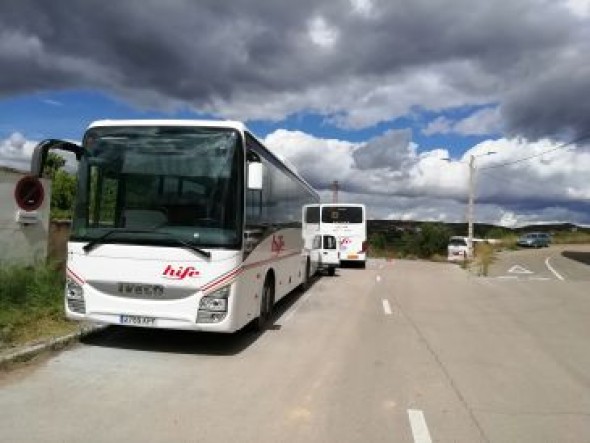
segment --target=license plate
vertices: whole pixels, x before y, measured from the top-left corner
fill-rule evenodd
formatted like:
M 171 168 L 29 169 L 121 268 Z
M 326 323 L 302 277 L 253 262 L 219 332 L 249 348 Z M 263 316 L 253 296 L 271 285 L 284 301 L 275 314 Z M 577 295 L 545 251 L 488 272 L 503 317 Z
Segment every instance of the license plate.
M 155 325 L 155 317 L 151 317 L 131 315 L 120 315 L 120 324 L 126 324 L 138 326 L 151 326 Z
M 358 259 L 358 255 L 348 255 L 348 257 L 347 255 L 348 259 Z

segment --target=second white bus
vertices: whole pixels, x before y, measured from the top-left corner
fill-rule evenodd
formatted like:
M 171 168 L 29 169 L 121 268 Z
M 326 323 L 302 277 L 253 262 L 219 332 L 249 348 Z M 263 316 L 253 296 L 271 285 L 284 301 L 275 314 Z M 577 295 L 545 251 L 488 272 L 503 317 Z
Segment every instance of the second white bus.
M 303 221 L 303 230 L 306 242 L 317 233 L 324 235 L 333 235 L 337 238 L 340 261 L 358 263 L 361 267 L 365 267 L 368 247 L 367 236 L 366 209 L 365 205 L 353 203 L 333 203 L 329 204 L 309 205 L 304 208 Z

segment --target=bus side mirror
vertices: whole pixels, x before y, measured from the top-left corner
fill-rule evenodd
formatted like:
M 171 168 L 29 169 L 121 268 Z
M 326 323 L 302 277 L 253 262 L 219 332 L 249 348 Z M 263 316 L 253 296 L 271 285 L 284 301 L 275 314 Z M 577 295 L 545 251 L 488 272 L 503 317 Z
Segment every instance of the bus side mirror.
M 34 149 L 31 161 L 31 174 L 36 177 L 41 178 L 49 150 L 57 149 L 72 152 L 76 155 L 76 159 L 79 161 L 82 156 L 84 151 L 82 147 L 73 143 L 55 139 L 48 139 L 40 142 Z
M 263 166 L 262 162 L 259 161 L 255 162 L 248 162 L 248 190 L 262 190 L 263 186 Z

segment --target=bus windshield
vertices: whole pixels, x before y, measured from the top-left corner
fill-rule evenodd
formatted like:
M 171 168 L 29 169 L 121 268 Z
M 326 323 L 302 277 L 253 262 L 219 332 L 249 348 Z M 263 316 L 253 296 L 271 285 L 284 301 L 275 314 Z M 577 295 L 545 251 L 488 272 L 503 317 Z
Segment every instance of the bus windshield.
M 108 235 L 108 243 L 128 243 L 178 246 L 178 239 L 195 246 L 241 248 L 243 193 L 243 155 L 239 133 L 233 129 L 165 126 L 144 126 L 130 127 L 92 127 L 86 134 L 84 141 L 85 154 L 79 165 L 77 198 L 73 221 L 72 240 L 92 241 L 114 230 L 116 235 Z
M 337 223 L 358 224 L 363 223 L 363 211 L 361 207 L 352 207 L 342 206 L 338 207 L 334 206 L 324 206 L 322 209 L 322 223 Z

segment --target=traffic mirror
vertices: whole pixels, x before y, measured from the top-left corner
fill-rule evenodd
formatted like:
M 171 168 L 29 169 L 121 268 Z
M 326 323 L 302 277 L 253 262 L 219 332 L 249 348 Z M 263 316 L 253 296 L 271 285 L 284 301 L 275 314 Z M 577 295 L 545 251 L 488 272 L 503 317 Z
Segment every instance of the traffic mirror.
M 37 177 L 29 175 L 22 178 L 16 183 L 14 194 L 16 202 L 19 208 L 25 211 L 36 211 L 43 203 L 45 196 L 43 185 Z

